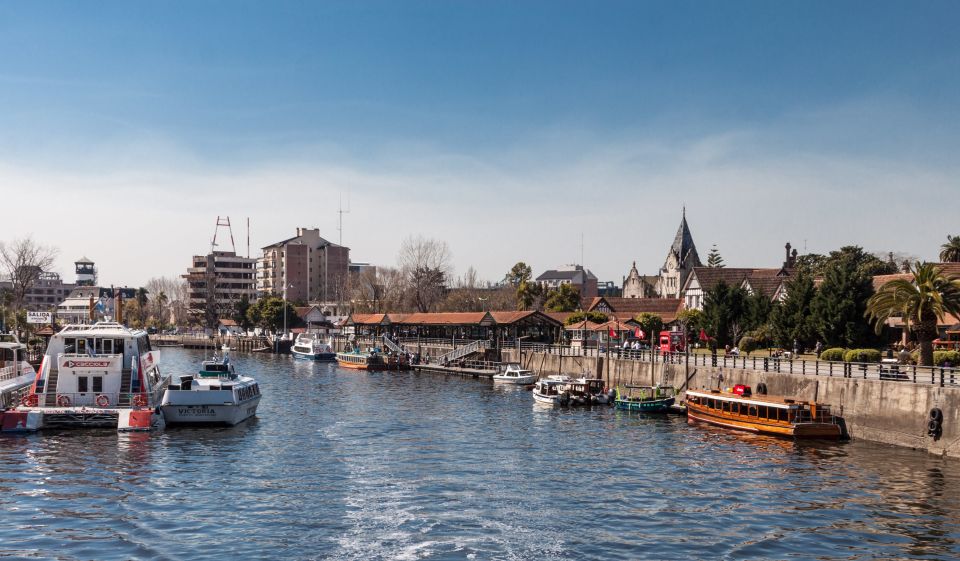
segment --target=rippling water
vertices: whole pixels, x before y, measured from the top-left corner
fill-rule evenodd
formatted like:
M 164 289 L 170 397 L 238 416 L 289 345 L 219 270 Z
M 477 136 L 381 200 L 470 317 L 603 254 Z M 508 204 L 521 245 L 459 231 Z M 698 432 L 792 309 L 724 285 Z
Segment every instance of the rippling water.
M 529 392 L 481 381 L 415 373 L 365 374 L 283 357 L 237 355 L 238 370 L 257 376 L 264 393 L 257 418 L 234 428 L 170 428 L 159 434 L 118 434 L 113 431 L 81 431 L 0 437 L 0 557 L 78 559 L 714 559 L 954 559 L 960 557 L 960 463 L 912 451 L 860 442 L 807 444 L 687 426 L 681 417 L 645 417 L 604 408 L 564 410 L 535 405 Z M 191 371 L 203 355 L 191 351 L 163 350 L 163 361 L 171 371 Z

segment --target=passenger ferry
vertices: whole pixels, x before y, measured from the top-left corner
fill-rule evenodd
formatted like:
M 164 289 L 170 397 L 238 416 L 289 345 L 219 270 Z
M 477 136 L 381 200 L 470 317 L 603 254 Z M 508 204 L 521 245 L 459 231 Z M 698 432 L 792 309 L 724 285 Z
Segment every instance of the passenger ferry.
M 32 365 L 27 361 L 27 349 L 25 344 L 21 343 L 14 333 L 6 334 L 0 333 L 0 411 L 19 402 L 19 394 L 33 383 L 36 376 L 36 372 Z
M 149 338 L 144 330 L 132 330 L 115 322 L 99 322 L 91 325 L 69 325 L 51 337 L 45 355 L 31 387 L 17 407 L 5 413 L 4 430 L 35 430 L 43 428 L 114 427 L 120 430 L 147 430 L 163 427 L 163 417 L 153 409 L 159 404 L 170 378 L 160 372 L 160 353 L 151 349 Z
M 291 352 L 295 358 L 302 358 L 311 360 L 331 362 L 336 360 L 336 353 L 333 352 L 329 343 L 324 343 L 320 340 L 319 335 L 311 333 L 301 333 L 297 337 L 291 349 Z
M 728 428 L 770 435 L 799 438 L 840 438 L 842 434 L 841 426 L 830 412 L 829 406 L 807 401 L 800 401 L 789 398 L 764 395 L 752 396 L 750 386 L 736 385 L 732 391 L 710 390 L 688 390 L 685 397 L 689 424 L 702 422 Z
M 364 352 L 357 349 L 353 350 L 335 353 L 338 365 L 344 368 L 364 370 L 382 370 L 386 369 L 386 362 L 383 355 L 376 350 L 372 350 Z
M 222 356 L 203 361 L 197 375 L 182 375 L 175 378 L 168 387 L 161 402 L 161 407 L 166 423 L 171 424 L 181 423 L 190 424 L 218 424 L 235 425 L 255 415 L 261 396 L 259 385 L 253 377 L 236 375 L 234 364 L 230 362 L 228 348 L 224 347 Z

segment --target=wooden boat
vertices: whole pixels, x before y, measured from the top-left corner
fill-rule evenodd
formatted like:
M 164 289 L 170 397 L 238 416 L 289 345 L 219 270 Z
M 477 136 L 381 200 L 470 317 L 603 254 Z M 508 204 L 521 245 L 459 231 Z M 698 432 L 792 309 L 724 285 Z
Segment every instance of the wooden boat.
M 610 404 L 613 400 L 613 394 L 605 391 L 605 384 L 603 380 L 599 378 L 591 378 L 581 377 L 569 381 L 565 388 L 571 397 L 570 401 L 571 405 Z
M 344 368 L 362 370 L 381 370 L 386 369 L 386 363 L 382 354 L 375 350 L 368 352 L 357 350 L 337 352 L 336 357 L 339 366 Z
M 617 386 L 614 403 L 618 409 L 646 413 L 667 413 L 676 401 L 676 390 L 671 387 L 626 385 L 622 387 Z
M 841 427 L 827 405 L 777 396 L 762 395 L 752 396 L 750 386 L 737 385 L 732 391 L 710 390 L 687 390 L 686 395 L 687 416 L 690 424 L 702 422 L 728 428 L 770 435 L 799 438 L 841 438 L 842 432 Z

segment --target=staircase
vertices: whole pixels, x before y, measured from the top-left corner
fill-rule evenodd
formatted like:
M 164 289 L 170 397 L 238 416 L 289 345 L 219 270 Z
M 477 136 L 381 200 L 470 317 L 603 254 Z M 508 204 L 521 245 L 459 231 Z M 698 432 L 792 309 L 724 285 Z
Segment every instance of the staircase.
M 130 398 L 132 378 L 131 369 L 125 369 L 122 371 L 121 378 L 120 393 L 118 397 L 118 406 L 130 406 Z
M 382 338 L 384 346 L 389 349 L 395 352 L 400 353 L 405 353 L 406 351 L 399 345 L 391 339 L 387 335 L 383 335 Z
M 486 348 L 487 342 L 482 340 L 478 340 L 455 349 L 445 354 L 438 357 L 438 363 L 444 365 L 477 353 L 483 352 Z
M 56 403 L 57 393 L 57 388 L 59 369 L 50 368 L 49 371 L 45 387 L 45 399 L 44 404 L 48 407 L 54 407 L 58 404 Z

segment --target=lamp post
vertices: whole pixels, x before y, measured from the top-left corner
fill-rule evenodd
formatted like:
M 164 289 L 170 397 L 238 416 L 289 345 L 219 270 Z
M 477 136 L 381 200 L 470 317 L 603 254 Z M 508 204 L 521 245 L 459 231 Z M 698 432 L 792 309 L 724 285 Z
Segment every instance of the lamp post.
M 286 337 L 287 333 L 287 288 L 294 288 L 294 285 L 290 284 L 290 285 L 284 285 L 283 298 L 284 326 L 283 337 Z

